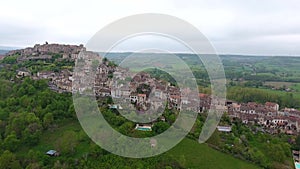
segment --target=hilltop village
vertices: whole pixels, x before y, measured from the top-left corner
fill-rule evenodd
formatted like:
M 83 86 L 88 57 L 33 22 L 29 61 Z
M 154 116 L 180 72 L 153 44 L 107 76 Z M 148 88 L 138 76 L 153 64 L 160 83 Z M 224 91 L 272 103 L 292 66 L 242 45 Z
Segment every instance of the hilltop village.
M 68 92 L 72 93 L 79 92 L 83 92 L 88 89 L 92 89 L 98 98 L 109 97 L 123 99 L 131 102 L 136 109 L 141 112 L 145 111 L 151 108 L 158 109 L 164 109 L 163 101 L 167 101 L 168 109 L 173 109 L 180 110 L 184 108 L 201 113 L 207 112 L 210 109 L 223 109 L 228 116 L 232 119 L 239 119 L 245 124 L 261 126 L 256 128 L 257 130 L 271 134 L 284 133 L 293 135 L 297 135 L 300 131 L 300 111 L 292 108 L 281 108 L 277 103 L 267 102 L 264 104 L 259 104 L 254 102 L 242 103 L 238 103 L 234 101 L 226 100 L 224 105 L 218 103 L 212 104 L 212 96 L 204 93 L 197 93 L 188 88 L 180 89 L 161 79 L 152 78 L 149 73 L 141 72 L 136 74 L 129 72 L 128 69 L 119 67 L 105 58 L 103 58 L 97 53 L 87 51 L 83 45 L 70 45 L 50 44 L 46 43 L 42 45 L 38 44 L 31 48 L 10 51 L 5 57 L 12 56 L 17 56 L 17 62 L 36 61 L 47 61 L 52 60 L 72 62 L 76 63 L 79 59 L 85 63 L 81 71 L 75 73 L 69 69 L 63 69 L 58 71 L 39 71 L 34 73 L 23 67 L 17 70 L 17 78 L 29 77 L 36 80 L 41 79 L 48 79 L 49 88 L 57 92 Z M 94 81 L 89 82 L 89 88 L 85 79 L 81 81 L 79 77 L 84 77 L 93 72 L 95 73 L 95 77 Z M 121 105 L 110 105 L 115 108 L 119 108 Z

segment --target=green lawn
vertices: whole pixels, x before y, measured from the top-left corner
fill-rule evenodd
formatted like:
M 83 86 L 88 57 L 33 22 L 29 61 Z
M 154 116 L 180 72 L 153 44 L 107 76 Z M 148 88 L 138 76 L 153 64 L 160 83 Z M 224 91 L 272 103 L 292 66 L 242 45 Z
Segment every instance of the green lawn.
M 206 144 L 200 144 L 196 141 L 189 139 L 185 139 L 175 147 L 168 152 L 166 153 L 171 156 L 172 156 L 180 161 L 180 159 L 185 159 L 185 168 L 206 169 L 256 169 L 260 168 L 252 164 L 235 158 L 230 155 L 220 152 L 211 148 Z
M 295 90 L 297 91 L 295 92 L 300 92 L 300 84 L 298 83 L 291 86 L 291 88 Z

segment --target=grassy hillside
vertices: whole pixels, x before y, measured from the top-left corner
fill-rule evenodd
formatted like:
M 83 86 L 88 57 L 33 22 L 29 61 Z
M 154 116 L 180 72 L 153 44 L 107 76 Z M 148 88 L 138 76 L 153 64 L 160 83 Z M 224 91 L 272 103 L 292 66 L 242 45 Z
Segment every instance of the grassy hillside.
M 184 139 L 181 143 L 166 153 L 162 155 L 158 156 L 158 158 L 165 159 L 175 159 L 181 166 L 185 168 L 208 169 L 258 169 L 259 167 L 244 161 L 235 158 L 228 154 L 224 154 L 209 147 L 205 144 L 200 144 L 196 141 L 189 139 Z M 47 131 L 42 134 L 41 138 L 40 143 L 31 149 L 36 152 L 40 152 L 42 154 L 47 151 L 51 149 L 55 149 L 57 142 L 63 134 L 68 131 L 73 131 L 81 134 L 82 130 L 80 124 L 76 120 L 68 121 L 62 121 L 54 131 Z M 67 154 L 68 158 L 79 158 L 92 151 L 93 151 L 90 146 L 90 139 L 83 139 L 86 141 L 81 141 L 81 143 L 76 146 L 76 150 L 74 154 Z M 17 154 L 20 156 L 26 156 L 30 148 L 23 147 Z M 48 160 L 52 161 L 61 160 L 67 156 L 63 154 L 59 157 L 49 157 Z M 119 163 L 119 161 L 127 160 L 124 158 L 114 157 L 115 163 Z M 146 159 L 134 159 L 135 162 L 141 161 Z
M 213 149 L 209 147 L 205 144 L 200 144 L 196 141 L 189 139 L 184 139 L 183 141 L 174 148 L 167 153 L 168 155 L 172 156 L 180 161 L 185 159 L 184 165 L 186 168 L 209 169 L 258 169 L 259 167 L 241 160 L 235 158 L 229 155 L 220 152 Z

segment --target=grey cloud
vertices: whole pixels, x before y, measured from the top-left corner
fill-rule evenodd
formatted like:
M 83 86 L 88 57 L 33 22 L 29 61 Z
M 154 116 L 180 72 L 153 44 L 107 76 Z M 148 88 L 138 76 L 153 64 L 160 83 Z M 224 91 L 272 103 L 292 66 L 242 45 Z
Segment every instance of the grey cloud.
M 226 1 L 220 0 L 212 0 L 208 1 L 200 0 L 192 0 L 188 2 L 180 0 L 169 1 L 169 5 L 163 10 L 157 11 L 176 16 L 180 18 L 191 19 L 191 24 L 196 25 L 211 42 L 219 53 L 234 53 L 257 54 L 287 54 L 300 55 L 299 45 L 300 39 L 300 0 L 294 0 L 285 1 L 281 0 L 254 0 L 244 1 L 230 0 Z M 76 25 L 62 25 L 65 23 L 61 19 L 55 30 L 51 30 L 50 26 L 44 26 L 47 21 L 48 17 L 53 17 L 49 14 L 40 16 L 45 23 L 43 25 L 36 21 L 33 23 L 28 23 L 17 20 L 6 20 L 2 17 L 0 11 L 0 45 L 7 45 L 20 46 L 32 45 L 38 42 L 42 43 L 47 40 L 53 42 L 80 44 L 87 41 L 93 33 L 87 34 L 75 34 L 83 30 L 76 29 Z M 232 14 L 232 20 L 228 23 L 226 23 L 216 26 L 215 22 L 221 22 L 223 20 L 217 20 L 219 16 L 215 17 L 209 16 L 202 16 L 201 11 L 224 11 Z M 143 43 L 149 43 L 149 46 L 159 47 L 163 46 L 168 49 L 175 51 L 185 50 L 171 43 L 166 43 L 162 41 L 156 41 L 145 39 Z M 181 31 L 191 41 L 195 43 L 202 43 L 196 41 L 197 39 L 193 34 L 186 32 L 184 28 L 170 28 L 170 34 L 173 31 Z M 131 48 L 142 48 L 141 41 L 137 42 L 133 41 L 119 48 L 123 50 L 128 50 Z M 85 15 L 85 9 L 81 9 L 80 12 L 70 15 L 72 18 L 65 17 L 64 19 L 74 19 L 73 23 L 77 21 L 80 25 L 80 20 L 75 20 L 80 15 Z M 122 17 L 121 9 L 117 10 L 112 10 L 112 13 L 107 12 L 105 13 L 97 12 L 98 15 L 111 15 L 119 12 Z M 147 5 L 140 8 L 144 8 L 148 11 L 158 12 Z M 73 34 L 67 32 L 69 27 L 75 30 Z M 68 12 L 58 8 L 61 15 Z M 103 38 L 110 38 L 118 35 L 108 35 Z M 133 4 L 128 3 L 124 8 L 130 7 Z M 95 23 L 93 19 L 84 23 Z M 35 9 L 27 9 L 28 13 Z M 98 21 L 108 23 L 114 21 Z M 138 25 L 127 25 L 130 27 Z M 206 18 L 202 21 L 201 17 Z M 56 20 L 52 18 L 54 23 Z M 89 29 L 84 27 L 81 29 Z M 127 29 L 125 27 L 119 29 Z M 215 15 L 222 15 L 222 13 L 218 14 Z

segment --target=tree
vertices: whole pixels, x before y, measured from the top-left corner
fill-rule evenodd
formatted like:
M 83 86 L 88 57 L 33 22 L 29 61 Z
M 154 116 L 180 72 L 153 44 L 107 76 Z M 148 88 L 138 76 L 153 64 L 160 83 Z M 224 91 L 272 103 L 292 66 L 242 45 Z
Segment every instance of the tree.
M 28 151 L 27 155 L 26 159 L 27 157 L 26 161 L 28 161 L 30 163 L 35 163 L 39 161 L 40 156 L 42 156 L 41 152 L 37 151 L 35 151 L 31 149 L 31 150 Z
M 31 123 L 31 125 L 30 123 L 22 133 L 23 138 L 21 139 L 25 142 L 23 143 L 26 143 L 30 145 L 34 145 L 38 143 L 39 141 L 40 136 L 41 134 L 42 126 L 38 123 Z
M 271 143 L 266 147 L 269 153 L 269 157 L 274 161 L 280 162 L 284 162 L 285 158 L 285 154 L 281 146 L 277 144 L 273 144 Z
M 19 162 L 16 158 L 14 154 L 7 150 L 0 156 L 0 168 L 3 169 L 21 169 L 20 163 Z
M 60 153 L 73 154 L 75 152 L 75 148 L 78 143 L 78 141 L 77 134 L 73 131 L 68 131 L 64 132 L 62 136 L 57 140 L 57 144 L 56 145 L 58 150 L 62 152 Z
M 6 123 L 4 120 L 0 120 L 0 138 L 1 140 L 1 136 L 4 135 L 5 131 Z M 1 113 L 0 115 L 1 117 Z
M 43 121 L 43 125 L 46 130 L 53 122 L 54 120 L 53 114 L 52 113 L 48 113 L 44 116 Z
M 18 55 L 12 55 L 14 56 L 9 56 L 5 57 L 2 61 L 2 63 L 11 64 L 13 64 L 17 62 L 17 59 Z
M 164 122 L 158 122 L 156 123 L 155 123 L 153 127 L 153 131 L 157 134 L 159 134 L 163 132 L 169 128 L 170 126 L 168 123 Z
M 103 63 L 107 62 L 108 60 L 105 56 L 102 60 Z
M 131 132 L 134 125 L 132 122 L 126 122 L 119 127 L 119 131 L 123 134 L 127 135 Z
M 20 142 L 17 138 L 15 133 L 13 132 L 5 138 L 3 144 L 2 143 L 3 148 L 11 151 L 16 151 L 18 147 Z
M 221 144 L 221 140 L 219 132 L 216 130 L 207 141 L 207 143 L 218 146 Z
M 187 166 L 186 165 L 186 159 L 184 155 L 180 155 L 179 160 L 180 165 L 183 167 Z
M 33 95 L 36 91 L 37 90 L 33 87 L 35 86 L 29 85 L 28 90 L 27 88 L 27 92 L 29 95 Z
M 18 96 L 20 97 L 25 95 L 26 93 L 26 91 L 24 87 L 20 87 L 17 93 Z
M 256 163 L 264 167 L 268 167 L 266 166 L 268 165 L 267 160 L 264 154 L 256 148 L 255 147 L 253 148 L 249 148 L 248 152 L 249 154 L 250 160 L 251 160 Z
M 174 123 L 176 119 L 176 115 L 174 114 L 168 114 L 170 115 L 166 116 L 166 120 L 170 123 L 168 124 L 173 124 Z
M 296 143 L 295 147 L 296 149 L 300 149 L 300 135 L 298 135 L 296 139 L 296 142 L 295 145 Z

